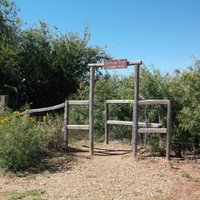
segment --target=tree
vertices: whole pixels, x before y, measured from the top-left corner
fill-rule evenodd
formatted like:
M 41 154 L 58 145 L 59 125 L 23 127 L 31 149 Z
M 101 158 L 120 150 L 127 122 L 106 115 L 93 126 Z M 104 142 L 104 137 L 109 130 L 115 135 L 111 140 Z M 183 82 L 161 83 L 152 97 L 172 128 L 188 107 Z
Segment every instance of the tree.
M 0 0 L 0 78 L 0 94 L 10 94 L 15 95 L 17 90 L 15 86 L 19 84 L 19 80 L 18 78 L 20 73 L 18 69 L 17 63 L 15 62 L 16 54 L 18 47 L 20 28 L 20 20 L 17 15 L 17 10 L 14 2 L 5 0 Z
M 21 33 L 20 47 L 18 51 L 17 58 L 18 65 L 20 66 L 21 78 L 23 81 L 23 88 L 21 92 L 21 102 L 25 103 L 26 102 L 32 103 L 34 107 L 53 105 L 62 102 L 71 94 L 76 92 L 80 82 L 88 79 L 89 68 L 86 66 L 90 62 L 98 62 L 107 56 L 101 48 L 97 47 L 88 46 L 90 36 L 86 29 L 82 38 L 78 34 L 70 33 L 63 35 L 59 35 L 52 33 L 46 23 L 40 21 L 40 26 L 35 28 L 30 29 Z
M 21 30 L 21 25 L 20 20 L 17 15 L 17 10 L 15 5 L 12 1 L 0 0 L 0 77 L 0 93 L 10 95 L 10 107 L 17 108 L 21 107 L 26 103 L 31 104 L 32 107 L 40 107 L 52 105 L 63 102 L 65 98 L 77 91 L 80 82 L 88 80 L 89 70 L 86 64 L 93 62 L 98 62 L 107 57 L 107 56 L 103 49 L 97 46 L 89 46 L 90 35 L 86 27 L 83 36 L 79 34 L 74 33 L 60 34 L 54 30 L 53 30 L 44 22 L 40 22 L 39 26 L 35 26 L 25 30 Z
M 184 71 L 177 71 L 174 77 L 173 78 L 172 76 L 170 81 L 168 81 L 168 85 L 169 91 L 173 97 L 174 103 L 173 101 L 174 107 L 173 105 L 174 112 L 176 115 L 176 132 L 175 139 L 179 139 L 180 140 L 189 142 L 194 141 L 199 144 L 200 139 L 200 128 L 199 124 L 200 116 L 200 108 L 199 104 L 200 94 L 200 83 L 199 85 L 200 79 L 200 67 L 198 59 L 195 63 L 193 67 L 189 67 L 188 70 Z

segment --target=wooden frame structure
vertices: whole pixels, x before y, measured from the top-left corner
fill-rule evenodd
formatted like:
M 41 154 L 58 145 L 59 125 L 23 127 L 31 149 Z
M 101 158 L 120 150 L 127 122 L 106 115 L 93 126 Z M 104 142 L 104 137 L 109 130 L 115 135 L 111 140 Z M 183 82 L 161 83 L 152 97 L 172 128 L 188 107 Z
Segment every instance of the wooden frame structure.
M 116 124 L 116 122 L 107 120 L 108 118 L 108 103 L 133 103 L 133 121 L 129 122 L 118 121 L 117 123 L 121 125 L 132 125 L 132 147 L 133 157 L 135 158 L 137 154 L 137 139 L 138 133 L 167 133 L 167 141 L 166 158 L 169 159 L 170 157 L 170 149 L 171 127 L 171 113 L 172 109 L 170 100 L 139 100 L 139 68 L 143 61 L 138 61 L 128 62 L 127 60 L 126 66 L 135 66 L 134 91 L 133 100 L 106 100 L 106 124 L 105 129 L 107 137 L 106 142 L 108 139 L 108 133 L 107 124 Z M 94 153 L 94 83 L 95 67 L 102 67 L 105 65 L 102 63 L 92 63 L 87 65 L 90 69 L 90 89 L 89 100 L 67 100 L 61 104 L 49 107 L 28 110 L 21 114 L 27 113 L 31 113 L 44 112 L 58 109 L 64 107 L 64 130 L 63 128 L 64 136 L 64 144 L 67 149 L 68 145 L 68 129 L 74 129 L 89 130 L 89 144 L 90 154 L 93 155 Z M 138 117 L 139 105 L 168 105 L 167 118 L 167 128 L 155 128 L 156 124 L 151 124 L 152 128 L 137 128 L 143 124 L 138 123 Z M 89 125 L 73 125 L 69 124 L 69 106 L 86 106 L 89 105 Z
M 139 70 L 140 66 L 142 63 L 142 61 L 137 61 L 129 62 L 127 61 L 126 65 L 129 66 L 134 66 L 135 68 L 134 88 L 134 93 L 133 97 L 134 101 L 133 112 L 133 119 L 132 126 L 133 124 L 132 135 L 132 145 L 133 157 L 136 157 L 137 151 L 137 145 L 138 125 L 138 111 L 139 105 L 138 107 L 139 93 Z M 90 67 L 90 93 L 89 97 L 90 101 L 89 108 L 89 138 L 90 154 L 93 155 L 94 151 L 94 136 L 93 138 L 94 132 L 94 88 L 94 76 L 95 68 L 98 67 L 104 67 L 104 63 L 92 63 L 87 65 Z
M 138 103 L 139 106 L 148 105 L 167 105 L 167 128 L 160 128 L 161 124 L 157 123 L 150 123 L 150 128 L 144 128 L 146 124 L 143 122 L 138 122 L 138 133 L 148 133 L 146 134 L 153 133 L 166 133 L 167 135 L 166 154 L 166 159 L 169 160 L 170 158 L 170 150 L 171 130 L 171 118 L 172 108 L 171 101 L 167 99 L 159 99 L 161 100 L 155 99 L 149 99 L 147 100 L 139 100 Z M 109 116 L 108 107 L 109 104 L 125 104 L 129 103 L 133 104 L 134 102 L 134 100 L 106 100 L 105 103 L 105 142 L 107 145 L 109 141 L 108 126 L 109 125 L 131 125 L 132 127 L 132 131 L 134 128 L 134 124 L 130 121 L 129 121 L 109 120 Z M 136 147 L 137 145 L 137 140 L 136 142 Z M 137 153 L 137 152 L 138 151 L 134 152 Z
M 64 147 L 67 148 L 68 146 L 68 134 L 69 136 L 68 131 L 70 129 L 85 130 L 89 130 L 89 125 L 74 125 L 68 124 L 69 122 L 69 106 L 88 106 L 89 104 L 89 100 L 65 100 L 64 107 L 64 131 L 63 129 L 64 137 Z
M 89 130 L 89 125 L 76 125 L 68 124 L 69 122 L 69 106 L 88 106 L 89 104 L 89 100 L 65 100 L 65 102 L 57 105 L 43 108 L 30 109 L 25 111 L 26 112 L 21 113 L 21 115 L 28 113 L 31 114 L 31 113 L 35 113 L 51 111 L 59 109 L 64 108 L 64 125 L 63 129 L 64 141 L 64 148 L 67 148 L 68 146 L 68 130 L 71 129 L 85 130 Z

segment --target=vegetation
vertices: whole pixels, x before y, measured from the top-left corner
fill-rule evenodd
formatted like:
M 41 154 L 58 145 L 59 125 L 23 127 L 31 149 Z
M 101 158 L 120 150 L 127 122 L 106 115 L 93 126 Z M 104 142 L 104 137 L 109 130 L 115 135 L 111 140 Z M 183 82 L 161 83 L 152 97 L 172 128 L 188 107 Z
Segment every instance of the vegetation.
M 51 28 L 44 22 L 40 22 L 38 26 L 31 27 L 27 30 L 22 29 L 22 23 L 18 16 L 17 9 L 14 2 L 6 0 L 0 0 L 0 94 L 8 94 L 10 97 L 10 103 L 9 107 L 14 110 L 19 109 L 27 103 L 32 107 L 44 107 L 57 104 L 63 102 L 65 98 L 72 99 L 88 99 L 89 93 L 89 73 L 88 63 L 99 62 L 109 57 L 103 49 L 97 46 L 89 46 L 90 35 L 86 29 L 82 35 L 75 33 L 60 34 L 55 30 Z M 173 75 L 165 74 L 161 74 L 158 69 L 149 70 L 144 65 L 141 69 L 140 88 L 140 98 L 171 98 L 173 102 L 173 141 L 177 141 L 187 143 L 193 143 L 195 148 L 199 147 L 200 141 L 200 107 L 199 103 L 200 95 L 200 61 L 196 60 L 193 66 L 184 71 L 176 70 Z M 43 149 L 61 144 L 59 139 L 63 116 L 55 115 L 53 119 L 50 117 L 44 118 L 40 117 L 34 118 L 28 115 L 22 115 L 18 112 L 6 111 L 1 113 L 0 124 L 0 161 L 3 166 L 15 171 L 20 170 L 32 165 L 32 158 L 35 154 L 38 148 Z M 104 101 L 107 99 L 133 99 L 133 75 L 123 77 L 115 75 L 103 74 L 97 70 L 95 84 L 95 132 L 98 139 L 102 139 L 104 127 Z M 159 106 L 148 106 L 147 111 L 147 119 L 145 116 L 145 107 L 140 107 L 140 121 L 155 122 L 159 121 L 166 126 L 166 108 Z M 132 118 L 132 105 L 113 105 L 109 107 L 109 112 L 110 119 L 117 119 L 130 121 Z M 88 124 L 88 111 L 84 108 L 72 108 L 70 111 L 70 123 L 83 123 Z M 112 126 L 110 131 L 112 138 L 127 140 L 131 138 L 131 131 L 130 127 L 122 127 Z M 158 135 L 153 135 L 150 141 L 153 141 L 153 149 L 157 147 Z M 180 145 L 176 145 L 176 150 L 180 155 Z
M 41 189 L 35 189 L 31 190 L 28 190 L 21 192 L 13 190 L 15 191 L 7 191 L 2 194 L 4 195 L 2 196 L 7 197 L 8 200 L 12 200 L 27 199 L 33 200 L 37 199 L 38 200 L 42 200 L 45 193 L 45 191 Z
M 0 0 L 0 50 L 0 74 L 1 78 L 0 83 L 0 93 L 10 95 L 10 106 L 16 108 L 22 106 L 27 102 L 32 104 L 31 107 L 39 107 L 56 104 L 61 102 L 71 94 L 75 93 L 81 81 L 85 81 L 88 76 L 88 70 L 87 63 L 97 62 L 107 57 L 103 49 L 97 46 L 93 47 L 88 45 L 90 39 L 90 35 L 86 28 L 82 36 L 76 33 L 60 34 L 56 30 L 52 30 L 45 22 L 40 22 L 38 26 L 32 27 L 26 30 L 22 30 L 17 15 L 15 4 L 6 0 Z
M 53 121 L 51 117 L 44 116 L 42 120 L 38 120 L 28 115 L 22 115 L 18 112 L 12 113 L 8 111 L 3 113 L 5 117 L 0 120 L 0 162 L 1 166 L 5 168 L 13 171 L 17 171 L 25 169 L 33 165 L 36 159 L 34 159 L 37 155 L 39 151 L 43 151 L 53 147 L 60 146 L 59 139 L 60 134 L 61 126 L 59 117 L 54 117 Z
M 193 142 L 199 148 L 200 136 L 200 132 L 198 123 L 200 118 L 200 112 L 198 103 L 200 96 L 200 84 L 199 86 L 200 78 L 199 72 L 200 68 L 200 61 L 196 61 L 192 67 L 190 67 L 185 71 L 176 71 L 176 73 L 172 75 L 166 74 L 162 75 L 158 69 L 149 70 L 145 67 L 141 68 L 140 91 L 141 98 L 168 98 L 172 99 L 173 105 L 173 141 L 188 143 L 190 147 Z M 133 75 L 123 77 L 115 76 L 117 75 L 109 76 L 105 75 L 97 79 L 95 83 L 95 124 L 96 132 L 100 137 L 103 135 L 104 125 L 104 101 L 107 99 L 133 99 Z M 140 121 L 155 122 L 160 121 L 166 127 L 166 108 L 163 106 L 148 106 L 147 111 L 147 120 L 144 115 L 145 107 L 141 106 L 139 111 L 140 117 Z M 115 106 L 111 104 L 109 113 L 110 119 L 117 119 L 130 121 L 132 118 L 132 109 L 130 105 L 123 106 L 119 105 Z M 122 139 L 127 138 L 131 139 L 131 130 L 127 127 L 122 127 L 112 126 L 111 131 L 111 137 Z M 76 95 L 72 96 L 73 99 L 87 99 L 89 90 L 87 84 L 85 87 L 78 91 Z M 81 112 L 72 112 L 71 117 L 76 121 L 77 117 L 87 119 L 87 113 L 85 112 L 81 114 Z M 154 142 L 158 139 L 158 135 L 152 135 L 152 139 Z M 181 153 L 178 145 L 177 148 L 177 153 Z M 159 142 L 156 142 L 156 147 Z

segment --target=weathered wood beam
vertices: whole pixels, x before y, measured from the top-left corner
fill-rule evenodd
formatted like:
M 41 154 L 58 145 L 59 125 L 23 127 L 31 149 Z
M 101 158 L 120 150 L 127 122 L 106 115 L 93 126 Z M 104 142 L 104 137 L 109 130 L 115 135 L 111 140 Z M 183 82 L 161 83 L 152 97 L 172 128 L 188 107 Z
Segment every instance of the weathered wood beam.
M 113 120 L 107 120 L 107 124 L 112 125 L 131 125 L 132 127 L 133 122 L 131 121 L 127 121 Z M 148 126 L 152 128 L 157 128 L 161 127 L 161 124 L 159 123 L 148 123 Z M 138 122 L 138 126 L 143 127 L 147 126 L 146 125 L 146 123 L 144 122 Z
M 75 130 L 73 129 L 82 130 L 89 130 L 89 125 L 67 125 L 67 129 L 70 129 Z
M 68 105 L 79 106 L 89 105 L 89 100 L 68 100 Z
M 50 111 L 62 108 L 64 108 L 65 104 L 66 103 L 62 103 L 54 106 L 42 108 L 32 109 L 26 110 L 26 111 L 21 113 L 21 114 L 32 113 L 43 112 Z
M 140 133 L 167 133 L 167 129 L 165 128 L 139 128 L 138 131 Z
M 144 100 L 139 100 L 138 103 L 140 105 L 167 105 L 169 101 L 170 100 L 164 99 L 148 99 Z M 125 104 L 132 103 L 135 101 L 133 100 L 120 99 L 118 100 L 107 100 L 105 101 L 109 104 Z

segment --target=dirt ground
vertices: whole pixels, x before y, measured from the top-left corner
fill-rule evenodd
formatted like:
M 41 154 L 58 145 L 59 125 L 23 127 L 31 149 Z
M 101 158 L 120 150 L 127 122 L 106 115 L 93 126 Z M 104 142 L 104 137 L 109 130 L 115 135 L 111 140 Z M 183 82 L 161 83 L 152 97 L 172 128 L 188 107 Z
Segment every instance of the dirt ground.
M 45 167 L 37 173 L 14 174 L 10 173 L 0 175 L 0 199 L 4 200 L 9 199 L 13 200 L 18 199 L 24 199 L 73 200 L 79 199 L 84 200 L 130 200 L 134 199 L 139 200 L 200 200 L 200 160 L 184 161 L 173 159 L 169 162 L 163 157 L 155 157 L 147 155 L 140 149 L 137 160 L 133 160 L 130 145 L 112 143 L 108 145 L 101 144 L 95 145 L 95 155 L 90 158 L 88 151 L 88 147 L 83 144 L 79 144 L 79 149 L 75 146 L 68 155 L 62 155 L 46 160 L 46 165 L 43 163 Z M 39 195 L 36 191 L 40 191 Z

